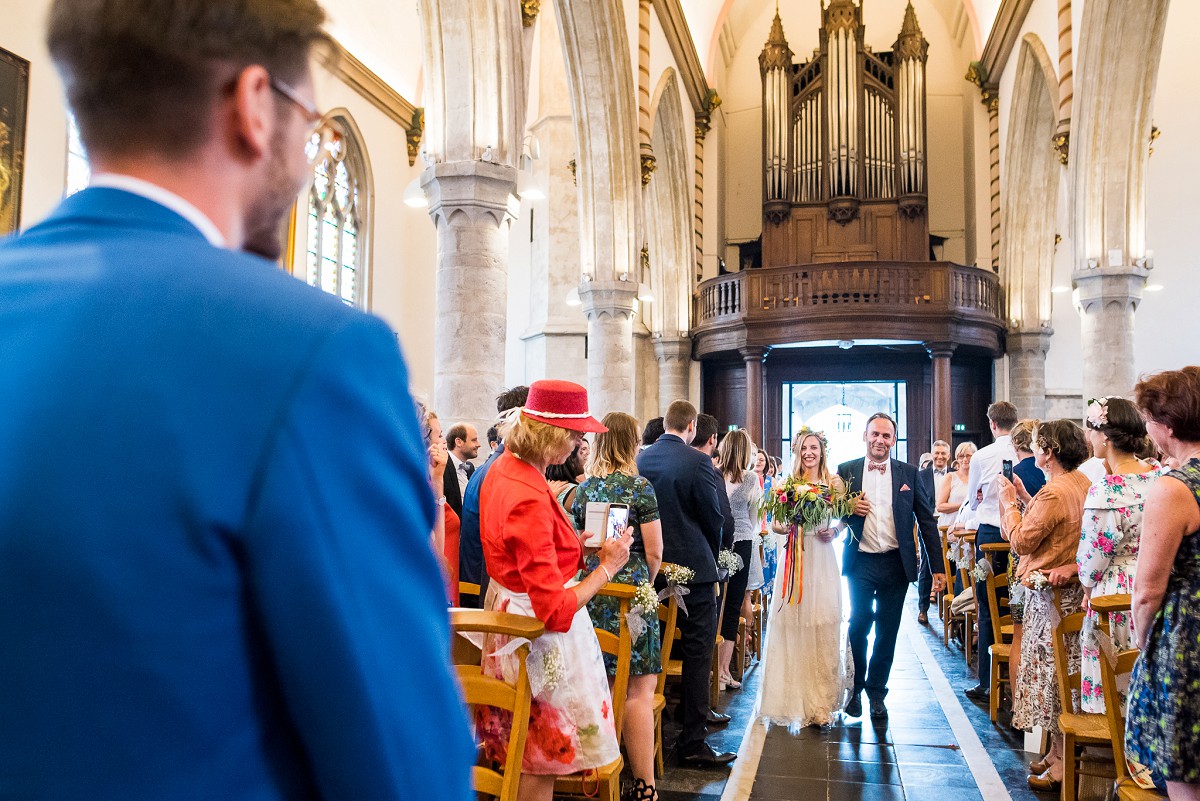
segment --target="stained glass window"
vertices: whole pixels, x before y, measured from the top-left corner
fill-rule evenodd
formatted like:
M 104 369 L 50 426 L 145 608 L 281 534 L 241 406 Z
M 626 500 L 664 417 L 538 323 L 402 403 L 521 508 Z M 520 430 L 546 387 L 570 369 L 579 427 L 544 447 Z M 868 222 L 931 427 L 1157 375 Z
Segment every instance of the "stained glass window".
M 68 116 L 68 134 L 66 180 L 65 195 L 70 195 L 86 187 L 90 181 L 91 173 L 90 164 L 80 137 L 78 127 L 72 114 Z
M 306 254 L 306 279 L 308 283 L 338 297 L 349 305 L 362 307 L 366 305 L 366 268 L 364 250 L 360 245 L 364 225 L 366 200 L 364 159 L 359 144 L 349 132 L 352 127 L 343 123 L 339 127 L 344 135 L 330 145 L 313 166 L 313 179 L 308 195 L 308 208 Z

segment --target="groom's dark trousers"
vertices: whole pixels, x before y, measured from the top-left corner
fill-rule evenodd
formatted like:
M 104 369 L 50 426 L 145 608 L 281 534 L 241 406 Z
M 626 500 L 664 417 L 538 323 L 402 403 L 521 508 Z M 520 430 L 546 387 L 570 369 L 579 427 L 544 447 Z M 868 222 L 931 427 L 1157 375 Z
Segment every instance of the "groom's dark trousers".
M 854 688 L 856 693 L 865 689 L 869 698 L 877 700 L 885 697 L 906 593 L 909 585 L 898 549 L 882 553 L 859 553 L 849 578 L 851 610 L 848 638 L 851 646 L 854 666 Z M 867 659 L 868 636 L 873 624 L 875 629 L 875 637 L 869 665 Z

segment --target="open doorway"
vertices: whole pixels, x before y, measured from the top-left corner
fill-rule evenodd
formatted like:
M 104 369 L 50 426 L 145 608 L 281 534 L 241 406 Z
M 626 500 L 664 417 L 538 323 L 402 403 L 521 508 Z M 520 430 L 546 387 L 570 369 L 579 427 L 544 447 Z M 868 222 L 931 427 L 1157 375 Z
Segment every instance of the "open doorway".
M 857 381 L 852 382 L 783 382 L 782 387 L 782 440 L 785 463 L 791 463 L 793 439 L 804 426 L 824 433 L 828 443 L 828 464 L 833 471 L 840 463 L 864 456 L 863 434 L 868 418 L 873 414 L 884 411 L 897 421 L 897 441 L 893 457 L 908 462 L 907 381 Z

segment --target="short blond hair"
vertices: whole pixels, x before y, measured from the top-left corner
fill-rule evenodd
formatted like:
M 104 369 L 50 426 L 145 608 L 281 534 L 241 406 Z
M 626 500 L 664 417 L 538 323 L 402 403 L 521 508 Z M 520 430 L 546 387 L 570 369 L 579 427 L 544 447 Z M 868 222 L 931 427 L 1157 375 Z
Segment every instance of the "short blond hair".
M 620 473 L 631 476 L 638 476 L 636 458 L 640 441 L 637 420 L 629 414 L 618 412 L 611 412 L 603 418 L 602 423 L 609 431 L 597 433 L 585 470 L 584 476 L 601 478 L 616 473 Z
M 961 458 L 967 454 L 974 455 L 977 451 L 977 446 L 972 442 L 967 441 L 960 444 L 956 447 L 954 455 L 956 460 Z
M 501 424 L 499 432 L 505 449 L 527 462 L 542 463 L 563 450 L 570 443 L 572 434 L 570 430 L 540 422 L 526 417 L 518 411 Z

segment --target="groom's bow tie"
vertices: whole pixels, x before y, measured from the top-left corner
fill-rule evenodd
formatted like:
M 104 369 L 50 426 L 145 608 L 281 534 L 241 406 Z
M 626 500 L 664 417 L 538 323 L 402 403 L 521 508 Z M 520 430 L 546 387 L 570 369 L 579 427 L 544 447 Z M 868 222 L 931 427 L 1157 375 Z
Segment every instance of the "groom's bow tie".
M 881 462 L 879 463 L 868 461 L 868 471 L 876 470 L 882 473 L 886 471 L 887 462 Z

